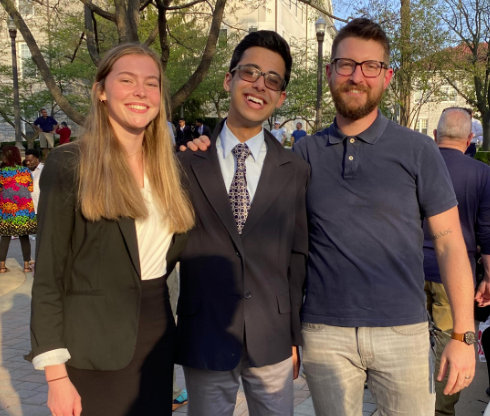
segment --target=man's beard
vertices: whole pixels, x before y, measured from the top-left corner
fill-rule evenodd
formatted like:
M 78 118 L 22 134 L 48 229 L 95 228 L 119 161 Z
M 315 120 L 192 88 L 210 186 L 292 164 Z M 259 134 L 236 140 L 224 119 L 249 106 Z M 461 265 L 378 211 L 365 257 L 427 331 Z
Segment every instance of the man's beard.
M 357 86 L 350 84 L 343 84 L 335 88 L 330 86 L 331 95 L 338 113 L 348 120 L 356 121 L 368 115 L 376 109 L 381 101 L 384 91 L 381 89 L 378 93 L 367 87 L 357 85 Z M 360 106 L 352 107 L 343 99 L 341 93 L 351 90 L 358 90 L 366 93 L 367 97 L 365 104 Z

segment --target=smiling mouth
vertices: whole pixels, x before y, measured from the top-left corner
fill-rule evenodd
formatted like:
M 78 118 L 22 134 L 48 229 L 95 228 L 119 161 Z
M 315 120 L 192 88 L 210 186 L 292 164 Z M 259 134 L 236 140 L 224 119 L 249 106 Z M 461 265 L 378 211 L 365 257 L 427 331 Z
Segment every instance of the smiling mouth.
M 144 110 L 148 109 L 148 107 L 143 105 L 140 105 L 131 104 L 127 105 L 127 107 L 132 109 L 139 110 Z
M 260 98 L 249 95 L 245 98 L 249 101 L 259 105 L 264 105 L 264 101 L 261 99 Z

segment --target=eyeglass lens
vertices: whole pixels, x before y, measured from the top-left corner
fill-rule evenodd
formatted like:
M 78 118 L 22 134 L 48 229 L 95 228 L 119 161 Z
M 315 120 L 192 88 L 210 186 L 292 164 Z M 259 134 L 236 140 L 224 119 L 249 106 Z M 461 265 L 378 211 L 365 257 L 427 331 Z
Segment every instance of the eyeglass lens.
M 240 78 L 248 82 L 255 82 L 262 75 L 264 75 L 265 86 L 272 90 L 278 91 L 282 89 L 284 84 L 284 80 L 278 75 L 273 73 L 268 73 L 264 74 L 258 69 L 252 66 L 239 66 L 238 70 Z
M 366 61 L 359 63 L 349 59 L 340 58 L 335 61 L 335 65 L 336 71 L 339 75 L 348 76 L 352 75 L 355 71 L 358 64 L 361 66 L 362 73 L 367 77 L 376 77 L 380 74 L 383 67 L 381 63 L 376 61 Z

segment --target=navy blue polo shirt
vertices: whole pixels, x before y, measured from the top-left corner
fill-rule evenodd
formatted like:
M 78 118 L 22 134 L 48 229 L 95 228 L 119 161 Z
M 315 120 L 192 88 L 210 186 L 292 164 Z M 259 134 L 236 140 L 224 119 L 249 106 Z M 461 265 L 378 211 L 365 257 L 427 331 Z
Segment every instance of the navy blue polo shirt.
M 328 128 L 296 144 L 293 150 L 311 164 L 311 177 L 307 195 L 307 205 L 309 220 L 309 253 L 305 303 L 302 310 L 303 322 L 349 327 L 383 327 L 419 323 L 427 320 L 423 264 L 423 218 L 433 216 L 448 210 L 457 204 L 446 166 L 434 141 L 428 137 L 390 121 L 378 112 L 377 120 L 366 130 L 355 137 L 345 136 L 337 127 L 335 122 Z
M 36 119 L 34 123 L 35 126 L 39 126 L 43 132 L 47 132 L 48 133 L 53 131 L 55 126 L 58 124 L 56 120 L 52 117 L 48 116 L 45 118 L 41 116 Z
M 447 166 L 458 202 L 458 208 L 461 226 L 470 262 L 474 276 L 476 266 L 477 244 L 480 245 L 483 254 L 490 254 L 490 167 L 479 161 L 467 156 L 459 150 L 447 148 L 439 148 L 440 152 Z M 426 280 L 438 283 L 442 283 L 433 244 L 427 227 L 424 222 L 424 268 Z

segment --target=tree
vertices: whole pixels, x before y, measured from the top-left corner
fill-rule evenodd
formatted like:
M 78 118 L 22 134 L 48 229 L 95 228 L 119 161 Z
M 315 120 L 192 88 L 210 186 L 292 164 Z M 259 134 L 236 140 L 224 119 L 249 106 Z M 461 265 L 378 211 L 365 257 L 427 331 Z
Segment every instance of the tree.
M 437 9 L 452 34 L 452 43 L 458 45 L 447 50 L 449 57 L 442 69 L 443 76 L 469 104 L 478 109 L 481 115 L 484 134 L 482 149 L 486 151 L 490 150 L 490 50 L 489 46 L 490 38 L 490 2 L 486 0 L 442 0 L 441 4 Z M 464 83 L 458 82 L 463 76 L 468 80 Z

